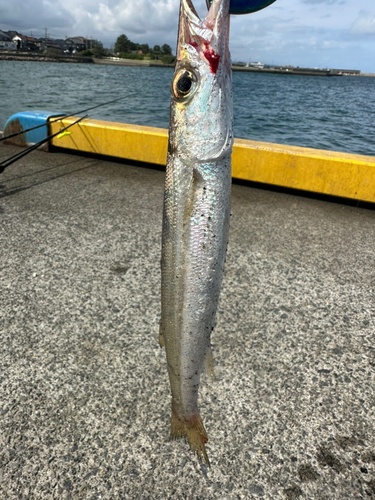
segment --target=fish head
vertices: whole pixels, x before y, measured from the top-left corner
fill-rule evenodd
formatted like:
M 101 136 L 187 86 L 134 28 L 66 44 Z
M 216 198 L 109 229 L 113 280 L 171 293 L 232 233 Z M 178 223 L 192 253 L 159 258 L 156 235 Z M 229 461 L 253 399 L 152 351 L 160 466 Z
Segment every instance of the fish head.
M 229 8 L 230 0 L 213 0 L 206 17 L 202 22 L 190 0 L 181 0 L 177 53 L 177 61 L 171 88 L 170 151 L 176 154 L 185 162 L 209 162 L 231 155 L 233 140 L 233 125 L 231 63 L 229 48 Z

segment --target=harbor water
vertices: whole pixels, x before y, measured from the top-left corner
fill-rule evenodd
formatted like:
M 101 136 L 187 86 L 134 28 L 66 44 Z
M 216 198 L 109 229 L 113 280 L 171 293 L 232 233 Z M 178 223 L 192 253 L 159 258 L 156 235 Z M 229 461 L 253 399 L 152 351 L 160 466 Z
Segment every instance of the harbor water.
M 233 72 L 234 126 L 235 137 L 253 140 L 375 156 L 375 78 L 363 77 L 322 77 Z M 121 101 L 104 106 L 90 112 L 90 117 L 110 121 L 168 128 L 169 119 L 170 87 L 173 72 L 173 68 L 165 68 L 11 61 L 0 61 L 0 130 L 2 130 L 7 119 L 16 112 L 36 109 L 74 114 L 80 110 L 123 96 L 127 96 Z

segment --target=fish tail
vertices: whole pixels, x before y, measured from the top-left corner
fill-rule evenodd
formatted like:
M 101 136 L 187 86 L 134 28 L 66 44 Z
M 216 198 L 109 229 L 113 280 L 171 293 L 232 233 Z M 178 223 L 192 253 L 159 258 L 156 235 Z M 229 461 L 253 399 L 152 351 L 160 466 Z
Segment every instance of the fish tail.
M 172 407 L 171 432 L 171 438 L 176 439 L 186 437 L 193 452 L 196 452 L 199 458 L 203 456 L 208 466 L 210 467 L 210 462 L 205 448 L 205 444 L 208 440 L 207 435 L 200 416 L 198 415 L 187 419 L 179 417 L 176 411 Z

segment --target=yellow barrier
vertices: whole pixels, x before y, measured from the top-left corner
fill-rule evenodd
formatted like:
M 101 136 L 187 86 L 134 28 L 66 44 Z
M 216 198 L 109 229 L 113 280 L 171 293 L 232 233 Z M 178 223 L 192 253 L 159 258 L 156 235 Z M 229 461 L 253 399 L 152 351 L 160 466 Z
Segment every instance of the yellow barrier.
M 168 131 L 164 129 L 86 119 L 68 130 L 72 133 L 71 134 L 53 138 L 51 144 L 59 147 L 92 153 L 163 165 L 166 163 L 168 136 Z M 77 120 L 77 118 L 71 117 L 50 124 L 52 134 L 59 131 L 59 129 Z
M 232 176 L 235 178 L 319 193 L 371 202 L 375 202 L 375 157 L 356 155 L 238 139 L 235 139 L 232 160 Z M 72 133 L 53 138 L 52 145 L 64 148 L 156 164 L 165 165 L 168 139 L 168 131 L 164 129 L 86 119 L 68 130 Z M 76 120 L 73 116 L 51 124 L 51 134 Z

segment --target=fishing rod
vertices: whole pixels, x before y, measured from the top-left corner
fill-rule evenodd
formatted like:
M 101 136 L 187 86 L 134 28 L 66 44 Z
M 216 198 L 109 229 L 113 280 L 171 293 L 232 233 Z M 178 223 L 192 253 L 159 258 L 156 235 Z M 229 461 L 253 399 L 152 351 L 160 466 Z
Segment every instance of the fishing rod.
M 60 134 L 69 128 L 78 123 L 89 116 L 85 115 L 57 132 L 49 136 L 37 143 L 27 148 L 21 152 L 16 154 L 11 157 L 0 163 L 0 174 L 10 165 L 37 148 L 43 144 L 47 142 L 54 137 Z M 64 117 L 60 119 L 64 119 Z
M 130 96 L 128 95 L 118 98 L 114 99 L 107 102 L 90 107 L 76 112 L 68 115 L 61 115 L 60 117 L 50 121 L 48 123 L 44 123 L 25 130 L 14 133 L 0 138 L 0 142 L 19 135 L 29 132 L 56 122 L 66 118 L 72 117 L 72 116 L 87 112 L 100 107 L 116 102 Z

